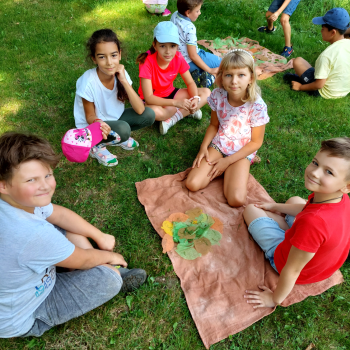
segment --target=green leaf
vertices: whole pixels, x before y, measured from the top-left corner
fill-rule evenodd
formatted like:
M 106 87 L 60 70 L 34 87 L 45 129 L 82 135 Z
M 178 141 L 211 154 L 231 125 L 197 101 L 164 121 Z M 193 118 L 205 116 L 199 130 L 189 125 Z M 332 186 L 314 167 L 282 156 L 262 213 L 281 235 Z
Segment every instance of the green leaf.
M 176 329 L 178 325 L 178 324 L 176 321 L 173 325 L 173 329 L 174 333 Z
M 209 229 L 204 236 L 205 237 L 210 241 L 212 245 L 219 245 L 219 241 L 220 241 L 222 237 L 221 233 L 215 230 L 211 229 Z
M 113 338 L 110 339 L 110 344 L 112 345 L 116 343 L 116 340 Z
M 126 302 L 129 308 L 130 311 L 131 309 L 133 299 L 133 296 L 127 296 L 126 298 Z
M 27 346 L 29 349 L 35 347 L 37 344 L 37 338 L 36 340 L 35 338 L 31 340 L 27 345 Z

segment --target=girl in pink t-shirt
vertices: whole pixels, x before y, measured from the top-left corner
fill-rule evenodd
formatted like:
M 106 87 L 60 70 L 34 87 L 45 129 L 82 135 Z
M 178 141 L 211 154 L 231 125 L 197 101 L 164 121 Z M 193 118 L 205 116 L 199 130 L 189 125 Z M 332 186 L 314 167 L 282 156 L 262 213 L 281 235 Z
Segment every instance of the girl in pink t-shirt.
M 221 62 L 216 82 L 219 87 L 213 91 L 208 99 L 208 103 L 212 110 L 210 123 L 198 154 L 193 163 L 192 169 L 186 180 L 186 187 L 193 192 L 204 188 L 216 177 L 224 173 L 224 194 L 229 204 L 234 207 L 242 206 L 246 202 L 247 188 L 250 166 L 254 161 L 257 151 L 262 145 L 265 129 L 265 124 L 269 122 L 266 105 L 260 96 L 260 89 L 257 84 L 253 58 L 249 52 L 239 49 L 235 49 L 228 53 Z
M 162 135 L 166 134 L 170 127 L 183 118 L 189 116 L 199 120 L 203 117 L 200 108 L 207 103 L 207 98 L 210 94 L 210 90 L 206 88 L 197 88 L 189 72 L 189 66 L 184 59 L 180 52 L 178 52 L 179 38 L 177 27 L 171 21 L 166 21 L 158 24 L 154 30 L 154 40 L 149 52 L 138 55 L 136 63 L 139 63 L 139 72 L 140 81 L 139 94 L 147 106 L 154 110 L 156 116 L 156 120 L 160 122 L 160 132 Z M 173 82 L 179 72 L 188 89 L 179 89 L 174 87 Z

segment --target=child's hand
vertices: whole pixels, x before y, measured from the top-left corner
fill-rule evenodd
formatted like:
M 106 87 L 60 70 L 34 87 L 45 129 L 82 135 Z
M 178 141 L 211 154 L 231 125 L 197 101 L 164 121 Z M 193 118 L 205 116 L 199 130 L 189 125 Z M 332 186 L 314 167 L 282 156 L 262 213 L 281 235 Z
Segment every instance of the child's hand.
M 294 81 L 291 82 L 292 86 L 292 89 L 296 91 L 299 91 L 302 84 L 298 82 Z
M 124 258 L 121 254 L 117 253 L 113 253 L 113 255 L 108 264 L 113 265 L 119 265 L 123 267 L 127 267 L 127 265 L 128 265 L 124 259 Z
M 274 13 L 268 18 L 272 21 L 276 21 L 278 18 L 280 14 L 278 11 Z
M 255 207 L 268 211 L 272 211 L 274 210 L 273 208 L 275 203 L 259 202 L 255 204 L 254 203 Z
M 120 64 L 119 64 L 116 69 L 115 75 L 116 74 L 119 81 L 123 84 L 127 81 L 125 73 L 125 69 L 124 65 Z
M 219 159 L 209 163 L 209 165 L 213 165 L 213 167 L 209 173 L 208 176 L 209 177 L 211 182 L 215 177 L 219 176 L 227 169 L 230 164 L 227 158 L 221 158 Z
M 191 101 L 189 99 L 186 99 L 182 100 L 174 100 L 174 105 L 175 107 L 184 109 L 188 111 L 190 111 L 191 105 Z
M 101 233 L 101 235 L 100 237 L 96 242 L 98 246 L 101 250 L 112 251 L 114 251 L 113 250 L 115 246 L 115 237 L 109 234 Z
M 195 98 L 191 100 L 190 112 L 191 114 L 195 113 L 198 109 L 198 100 L 199 99 Z
M 208 148 L 203 149 L 201 148 L 195 159 L 193 163 L 192 168 L 195 168 L 197 164 L 198 169 L 199 167 L 201 162 L 204 157 L 206 161 L 209 162 L 209 155 Z
M 259 304 L 252 307 L 255 309 L 256 308 L 268 307 L 272 308 L 276 306 L 276 304 L 273 300 L 273 293 L 270 289 L 265 286 L 257 286 L 261 289 L 265 291 L 262 292 L 247 290 L 245 292 L 244 298 L 250 299 L 246 301 L 248 303 Z
M 111 127 L 107 124 L 101 120 L 97 121 L 101 124 L 100 130 L 101 129 L 103 137 L 103 139 L 107 139 L 107 137 L 111 131 Z

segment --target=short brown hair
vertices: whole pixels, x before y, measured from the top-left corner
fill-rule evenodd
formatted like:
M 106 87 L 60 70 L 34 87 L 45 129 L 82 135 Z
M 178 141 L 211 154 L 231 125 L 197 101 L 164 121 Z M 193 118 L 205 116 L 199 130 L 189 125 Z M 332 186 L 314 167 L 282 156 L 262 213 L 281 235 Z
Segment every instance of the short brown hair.
M 45 164 L 53 168 L 55 168 L 59 161 L 59 156 L 57 156 L 48 141 L 37 136 L 13 132 L 6 132 L 0 138 L 0 181 L 10 182 L 13 176 L 13 169 L 19 167 L 20 164 L 32 160 L 38 160 Z
M 177 8 L 179 13 L 185 16 L 185 12 L 189 10 L 191 11 L 196 7 L 201 4 L 203 4 L 203 0 L 178 0 L 177 3 Z
M 322 141 L 321 145 L 320 152 L 324 151 L 329 153 L 329 156 L 335 157 L 342 158 L 350 162 L 350 138 L 346 137 L 340 137 L 336 138 L 333 138 L 328 140 Z M 350 180 L 350 165 L 349 167 L 348 176 L 347 174 L 346 180 Z

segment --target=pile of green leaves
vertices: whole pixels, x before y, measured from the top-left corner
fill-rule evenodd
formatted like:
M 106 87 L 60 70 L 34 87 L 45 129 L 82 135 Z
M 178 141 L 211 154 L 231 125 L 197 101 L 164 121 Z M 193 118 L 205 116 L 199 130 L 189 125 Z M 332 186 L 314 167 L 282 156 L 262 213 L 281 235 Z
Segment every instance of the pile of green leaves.
M 219 241 L 221 240 L 221 233 L 211 228 L 215 221 L 212 217 L 204 213 L 202 213 L 193 220 L 190 218 L 184 222 L 173 222 L 173 241 L 178 244 L 176 248 L 176 252 L 185 259 L 192 260 L 207 254 L 209 252 L 212 245 L 219 245 Z

